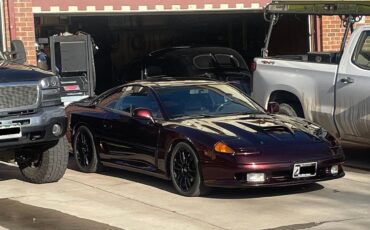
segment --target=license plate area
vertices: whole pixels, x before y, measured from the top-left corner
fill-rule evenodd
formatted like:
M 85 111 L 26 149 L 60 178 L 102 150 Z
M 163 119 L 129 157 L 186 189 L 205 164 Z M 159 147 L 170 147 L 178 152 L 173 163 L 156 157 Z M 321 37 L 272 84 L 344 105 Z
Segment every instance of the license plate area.
M 303 178 L 312 177 L 316 176 L 317 168 L 317 162 L 310 162 L 306 163 L 298 163 L 294 164 L 293 173 L 293 178 Z
M 3 140 L 14 139 L 22 137 L 22 133 L 21 126 L 19 125 L 0 125 L 0 140 Z

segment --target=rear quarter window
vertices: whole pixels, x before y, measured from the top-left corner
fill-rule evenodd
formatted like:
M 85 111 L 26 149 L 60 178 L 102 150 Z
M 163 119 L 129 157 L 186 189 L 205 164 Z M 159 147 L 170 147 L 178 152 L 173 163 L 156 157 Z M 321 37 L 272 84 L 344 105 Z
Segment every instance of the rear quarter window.
M 237 69 L 241 67 L 241 64 L 237 57 L 233 55 L 229 54 L 204 54 L 194 57 L 193 62 L 195 67 L 202 70 L 217 68 L 217 67 L 226 68 Z M 242 68 L 247 68 L 244 64 Z
M 203 54 L 205 55 L 199 55 L 195 57 L 194 56 L 193 62 L 195 66 L 199 69 L 210 69 L 215 68 L 215 61 L 212 55 L 208 54 Z

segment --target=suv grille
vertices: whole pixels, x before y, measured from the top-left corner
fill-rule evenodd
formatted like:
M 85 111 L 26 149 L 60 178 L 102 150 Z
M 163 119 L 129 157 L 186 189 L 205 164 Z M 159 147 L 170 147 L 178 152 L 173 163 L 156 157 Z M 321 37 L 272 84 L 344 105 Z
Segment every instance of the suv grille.
M 34 108 L 38 100 L 38 89 L 37 85 L 29 85 L 23 86 L 25 85 L 21 86 L 0 86 L 0 110 L 4 110 L 22 108 Z

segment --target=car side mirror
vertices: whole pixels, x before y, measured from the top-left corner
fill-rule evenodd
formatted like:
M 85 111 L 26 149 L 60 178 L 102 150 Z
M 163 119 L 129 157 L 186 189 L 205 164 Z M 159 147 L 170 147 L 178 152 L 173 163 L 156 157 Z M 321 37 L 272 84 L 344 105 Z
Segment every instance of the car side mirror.
M 154 119 L 153 118 L 152 114 L 150 110 L 145 108 L 138 108 L 133 111 L 132 116 L 133 118 L 143 120 L 147 120 L 151 122 L 151 123 L 155 123 Z
M 280 107 L 278 103 L 276 102 L 269 102 L 268 105 L 267 111 L 271 114 L 275 114 L 279 112 L 280 111 Z
M 27 58 L 25 48 L 23 42 L 20 40 L 15 40 L 11 41 L 11 51 L 10 56 L 12 61 L 18 64 L 25 64 L 27 60 Z

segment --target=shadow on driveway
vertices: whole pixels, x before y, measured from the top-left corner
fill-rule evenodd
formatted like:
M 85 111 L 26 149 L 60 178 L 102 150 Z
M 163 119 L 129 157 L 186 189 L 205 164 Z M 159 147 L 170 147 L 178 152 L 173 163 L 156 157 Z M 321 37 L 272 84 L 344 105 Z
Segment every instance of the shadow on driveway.
M 370 172 L 370 149 L 351 149 L 347 148 L 349 149 L 344 149 L 345 155 L 346 157 L 345 166 L 351 167 L 352 169 L 359 170 L 363 170 L 362 172 L 363 173 L 367 173 L 363 171 L 368 171 L 369 174 Z
M 10 229 L 53 229 L 57 230 L 78 229 L 101 230 L 118 230 L 120 229 L 109 225 L 101 223 L 91 220 L 81 218 L 60 212 L 55 210 L 38 207 L 21 203 L 21 202 L 9 199 L 0 199 L 0 205 L 1 209 L 6 211 L 0 212 L 0 226 Z
M 17 179 L 15 180 L 25 181 L 25 180 L 21 173 L 19 169 L 16 165 L 6 164 L 2 162 L 0 162 L 0 181 L 4 181 L 8 180 Z

